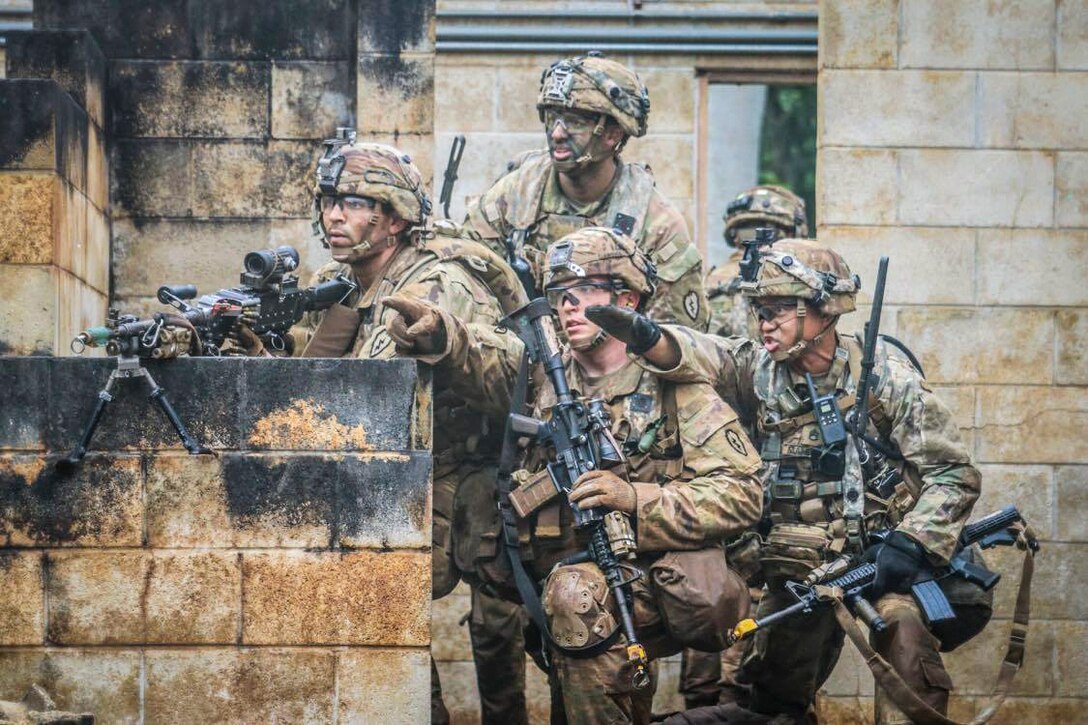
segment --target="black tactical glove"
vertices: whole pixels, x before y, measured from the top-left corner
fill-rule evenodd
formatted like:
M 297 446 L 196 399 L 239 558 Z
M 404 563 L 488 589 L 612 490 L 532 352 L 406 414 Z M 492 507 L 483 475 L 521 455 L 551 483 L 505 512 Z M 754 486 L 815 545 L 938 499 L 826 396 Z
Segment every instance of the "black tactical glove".
M 885 593 L 891 592 L 904 594 L 909 592 L 917 574 L 925 562 L 924 549 L 915 541 L 903 533 L 896 531 L 890 534 L 882 544 L 877 544 L 866 551 L 863 558 L 876 564 L 876 572 L 874 580 L 870 588 L 869 599 L 875 600 Z
M 592 305 L 586 308 L 586 317 L 608 334 L 626 343 L 628 352 L 637 355 L 641 355 L 652 348 L 660 339 L 662 335 L 660 326 L 651 319 L 632 309 L 608 305 Z

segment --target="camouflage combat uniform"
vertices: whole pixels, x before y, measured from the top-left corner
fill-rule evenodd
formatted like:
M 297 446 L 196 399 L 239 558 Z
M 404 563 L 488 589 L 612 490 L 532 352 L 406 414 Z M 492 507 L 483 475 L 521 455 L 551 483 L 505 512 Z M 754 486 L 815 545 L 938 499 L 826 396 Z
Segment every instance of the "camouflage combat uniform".
M 304 356 L 385 359 L 396 356 L 396 349 L 384 326 L 393 311 L 382 304 L 387 297 L 398 292 L 433 303 L 461 320 L 493 326 L 506 314 L 524 302 L 524 295 L 511 270 L 484 245 L 462 238 L 459 225 L 439 220 L 431 232 L 418 229 L 402 241 L 370 287 L 358 290 L 329 310 L 309 313 L 292 331 L 295 354 Z M 472 559 L 457 558 L 458 541 L 471 539 L 469 521 L 454 522 L 466 499 L 493 494 L 504 419 L 480 413 L 452 391 L 439 372 L 433 379 L 432 597 L 440 598 L 452 591 L 463 574 L 458 564 L 472 565 Z M 353 144 L 338 149 L 348 160 L 337 186 L 337 193 L 367 196 L 391 203 L 401 216 L 422 225 L 427 204 L 421 190 L 422 181 L 414 166 L 389 163 L 382 154 L 368 155 L 364 152 L 378 144 L 361 144 L 367 165 L 387 171 L 395 176 L 367 175 Z M 519 645 L 511 656 L 503 642 L 499 659 L 482 657 L 476 662 L 485 718 L 516 724 L 528 722 L 524 696 L 524 658 Z M 309 284 L 317 284 L 340 275 L 356 281 L 351 266 L 332 261 L 318 270 Z M 474 610 L 490 610 L 495 618 L 519 616 L 519 608 L 498 599 L 474 602 Z M 436 721 L 442 721 L 445 711 L 436 672 L 432 702 Z M 501 680 L 522 683 L 520 687 L 501 686 L 501 694 L 493 695 Z M 406 190 L 419 187 L 419 202 Z M 396 185 L 380 183 L 390 177 Z
M 727 568 L 720 544 L 750 528 L 760 514 L 761 494 L 756 473 L 760 463 L 733 411 L 705 384 L 670 384 L 630 363 L 606 376 L 591 378 L 566 349 L 562 359 L 569 384 L 576 398 L 601 398 L 611 417 L 611 431 L 628 456 L 613 472 L 633 484 L 637 501 L 632 523 L 637 535 L 637 558 L 632 563 L 646 573 L 631 585 L 636 629 L 652 657 L 667 656 L 704 639 L 710 620 L 739 618 L 748 607 L 747 590 L 741 579 Z M 553 647 L 553 664 L 568 721 L 588 723 L 649 721 L 652 690 L 634 690 L 622 636 L 612 639 L 619 626 L 615 606 L 601 571 L 594 564 L 556 565 L 567 556 L 586 549 L 585 533 L 574 529 L 572 509 L 557 493 L 547 474 L 545 452 L 532 447 L 526 452 L 525 467 L 514 474 L 517 490 L 533 501 L 519 521 L 522 557 L 534 578 L 544 581 L 543 604 L 554 640 L 574 650 L 601 645 L 599 654 L 578 656 Z M 449 343 L 443 352 L 423 359 L 448 372 L 453 388 L 488 411 L 508 411 L 522 345 L 517 336 L 480 325 L 466 325 L 442 312 Z M 539 373 L 530 385 L 534 416 L 544 419 L 555 401 L 554 392 Z M 495 590 L 517 596 L 507 563 L 497 559 L 492 565 L 479 568 Z M 598 274 L 590 260 L 606 258 L 595 250 L 576 260 L 587 276 Z M 588 229 L 570 236 L 583 241 L 589 233 L 609 233 L 602 229 Z M 654 441 L 639 449 L 639 439 L 650 430 Z M 696 608 L 706 599 L 698 614 L 684 613 L 684 606 Z M 683 592 L 670 588 L 678 582 L 686 582 Z M 711 608 L 719 612 L 716 619 L 706 614 Z M 629 239 L 630 254 L 639 254 Z
M 627 137 L 615 149 L 605 152 L 597 145 L 606 117 L 615 121 L 628 137 L 641 137 L 647 132 L 650 104 L 647 90 L 637 75 L 622 64 L 592 52 L 588 56 L 565 59 L 554 64 L 543 72 L 537 106 L 542 122 L 548 112 L 576 112 L 599 119 L 584 156 L 574 160 L 554 161 L 547 150 L 522 154 L 513 165 L 513 169 L 469 207 L 466 225 L 500 255 L 507 256 L 507 239 L 532 266 L 536 281 L 542 279 L 541 259 L 549 244 L 578 229 L 591 226 L 619 227 L 639 245 L 657 267 L 658 283 L 654 298 L 648 305 L 648 314 L 655 319 L 689 325 L 706 331 L 709 317 L 702 276 L 702 259 L 690 238 L 683 216 L 659 193 L 648 166 L 624 162 L 618 157 Z M 557 175 L 576 173 L 582 163 L 598 164 L 607 154 L 618 166 L 611 185 L 600 198 L 583 205 L 564 196 Z
M 673 380 L 710 382 L 724 398 L 755 419 L 764 464 L 763 477 L 767 500 L 765 515 L 771 526 L 762 551 L 762 568 L 769 585 L 757 612 L 762 617 L 795 601 L 782 585 L 786 579 L 801 579 L 816 566 L 845 552 L 857 554 L 850 529 L 846 491 L 864 490 L 858 509 L 865 529 L 895 528 L 922 546 L 933 564 L 948 563 L 982 485 L 949 410 L 905 356 L 881 341 L 876 353 L 876 386 L 870 399 L 869 435 L 901 453 L 905 461 L 903 478 L 891 489 L 879 493 L 868 486 L 873 476 L 863 469 L 852 441 L 846 444 L 846 468 L 842 480 L 830 480 L 813 467 L 810 451 L 821 441 L 808 404 L 804 379 L 751 340 L 708 336 L 672 326 L 665 331 L 679 346 L 682 360 L 674 370 L 661 371 L 643 362 L 646 368 Z M 748 642 L 738 679 L 752 684 L 751 705 L 756 710 L 802 716 L 837 660 L 844 637 L 829 609 L 761 630 Z M 875 649 L 888 659 L 920 697 L 939 711 L 946 711 L 951 681 L 941 662 L 938 639 L 928 631 L 911 596 L 887 593 L 876 602 L 876 610 L 890 623 L 887 632 L 873 636 Z M 844 410 L 852 408 L 860 367 L 860 343 L 856 338 L 837 335 L 835 360 L 828 374 L 814 378 L 820 395 L 835 391 Z M 877 718 L 880 723 L 910 722 L 878 687 Z M 806 254 L 804 242 L 776 243 L 780 260 L 792 254 L 793 265 Z M 842 280 L 850 271 L 836 268 Z M 853 309 L 852 292 L 846 310 Z
M 774 230 L 777 239 L 809 236 L 805 201 L 784 187 L 760 185 L 746 190 L 730 201 L 723 216 L 725 222 L 723 234 L 726 244 L 732 251 L 728 259 L 708 272 L 706 286 L 710 316 L 709 331 L 718 336 L 742 336 L 759 340 L 758 327 L 750 314 L 747 300 L 741 293 L 740 263 L 743 257 L 743 244 L 753 240 L 756 228 L 765 227 Z M 743 650 L 743 643 L 737 643 L 719 657 L 692 649 L 682 652 L 680 683 L 680 691 L 688 708 L 736 701 L 742 694 L 742 688 L 737 687 L 735 679 Z M 753 603 L 758 604 L 761 579 L 753 582 Z

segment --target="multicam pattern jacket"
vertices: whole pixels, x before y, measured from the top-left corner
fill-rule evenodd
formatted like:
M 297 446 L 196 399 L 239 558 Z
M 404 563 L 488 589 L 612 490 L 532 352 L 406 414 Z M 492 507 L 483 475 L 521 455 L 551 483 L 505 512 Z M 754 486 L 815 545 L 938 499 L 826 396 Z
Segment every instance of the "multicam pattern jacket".
M 703 548 L 743 532 L 758 521 L 761 504 L 761 489 L 757 474 L 761 462 L 731 408 L 704 383 L 671 384 L 631 364 L 598 380 L 589 379 L 568 351 L 564 356 L 564 367 L 573 393 L 602 399 L 610 415 L 612 432 L 628 457 L 614 472 L 633 483 L 638 501 L 633 519 L 640 552 Z M 466 325 L 443 312 L 449 342 L 446 351 L 422 359 L 446 370 L 457 392 L 493 412 L 508 412 L 523 345 L 515 334 L 480 325 Z M 585 547 L 576 543 L 570 506 L 556 496 L 534 511 L 528 522 L 536 568 L 543 573 L 561 557 Z M 531 381 L 530 392 L 534 416 L 546 419 L 555 394 L 542 376 Z M 526 484 L 545 475 L 546 453 L 531 446 L 524 459 L 525 468 L 515 474 L 515 481 Z M 638 440 L 658 422 L 649 451 L 639 453 Z
M 741 251 L 735 250 L 728 260 L 708 272 L 705 283 L 710 314 L 709 333 L 720 336 L 738 336 L 755 337 L 751 329 L 747 300 L 740 293 L 739 263 L 744 255 Z
M 953 554 L 960 531 L 980 493 L 981 477 L 972 463 L 949 410 L 904 355 L 882 343 L 877 346 L 875 373 L 878 377 L 873 395 L 878 405 L 870 404 L 870 435 L 893 445 L 901 454 L 917 484 L 905 497 L 901 487 L 892 501 L 879 500 L 866 490 L 866 520 L 876 508 L 878 521 L 891 524 L 923 545 L 936 561 L 947 561 Z M 709 336 L 671 325 L 665 329 L 681 350 L 681 363 L 670 371 L 661 371 L 640 360 L 642 366 L 673 381 L 709 382 L 724 399 L 731 402 L 743 418 L 754 423 L 765 461 L 762 474 L 766 485 L 781 479 L 783 466 L 789 465 L 802 485 L 800 499 L 822 499 L 822 506 L 804 508 L 804 502 L 771 500 L 770 507 L 786 520 L 831 522 L 842 515 L 842 494 L 833 485 L 817 490 L 822 481 L 804 464 L 811 441 L 820 438 L 810 417 L 803 419 L 804 406 L 797 406 L 801 379 L 750 340 Z M 815 380 L 820 394 L 836 390 L 842 402 L 852 404 L 857 382 L 856 367 L 848 363 L 849 355 L 861 355 L 857 339 L 838 336 L 836 361 L 829 373 Z M 846 476 L 862 476 L 852 442 L 848 444 Z M 879 512 L 880 508 L 900 508 L 888 514 Z
M 524 236 L 520 248 L 539 280 L 544 253 L 549 245 L 569 233 L 586 226 L 614 226 L 618 213 L 630 217 L 633 226 L 630 235 L 657 266 L 658 288 L 646 311 L 654 319 L 706 329 L 709 313 L 703 284 L 701 255 L 691 241 L 684 218 L 658 191 L 648 168 L 640 164 L 620 162 L 620 169 L 609 191 L 599 201 L 583 206 L 575 204 L 563 194 L 547 151 L 524 154 L 519 166 L 504 176 L 469 208 L 465 225 L 485 243 L 506 258 L 506 239 L 517 232 Z

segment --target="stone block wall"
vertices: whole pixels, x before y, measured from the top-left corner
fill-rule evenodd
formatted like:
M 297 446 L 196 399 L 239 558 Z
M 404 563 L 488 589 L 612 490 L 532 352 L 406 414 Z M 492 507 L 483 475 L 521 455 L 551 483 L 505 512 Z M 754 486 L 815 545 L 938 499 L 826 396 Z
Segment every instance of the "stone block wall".
M 0 354 L 68 354 L 73 335 L 104 317 L 109 289 L 109 232 L 108 163 L 104 131 L 105 62 L 91 35 L 78 31 L 12 31 L 5 34 L 4 72 L 0 85 L 0 205 L 6 212 L 0 223 L 0 287 L 5 303 L 0 314 Z
M 1032 626 L 1024 669 L 998 722 L 1064 722 L 1082 719 L 1088 696 L 1088 672 L 1081 650 L 1088 628 L 1080 583 L 1088 553 L 1085 482 L 1086 450 L 1080 428 L 1088 416 L 1088 367 L 1083 354 L 1088 300 L 1081 277 L 1088 253 L 1088 217 L 1082 200 L 1088 188 L 1088 128 L 1081 121 L 1088 107 L 1088 14 L 1083 3 L 1048 0 L 1009 3 L 980 0 L 946 3 L 929 0 L 823 1 L 820 6 L 819 238 L 841 250 L 872 290 L 878 256 L 891 256 L 884 324 L 919 354 L 929 378 L 953 407 L 984 479 L 979 515 L 1011 502 L 1021 508 L 1045 543 L 1037 564 Z M 965 719 L 989 694 L 1004 647 L 1019 570 L 1018 555 L 1003 550 L 990 557 L 1002 573 L 995 621 L 984 635 L 947 657 L 956 688 L 953 715 Z M 827 688 L 826 711 L 845 721 L 871 708 L 872 683 L 863 664 L 851 660 L 839 668 Z M 852 322 L 859 327 L 868 311 L 865 306 Z
M 217 455 L 189 456 L 138 380 L 121 381 L 90 453 L 72 474 L 55 471 L 53 461 L 76 442 L 114 361 L 0 357 L 0 572 L 0 697 L 17 697 L 36 681 L 67 708 L 94 712 L 102 723 L 238 722 L 426 722 L 429 711 L 430 476 L 428 378 L 411 361 L 187 359 L 150 366 L 193 434 Z

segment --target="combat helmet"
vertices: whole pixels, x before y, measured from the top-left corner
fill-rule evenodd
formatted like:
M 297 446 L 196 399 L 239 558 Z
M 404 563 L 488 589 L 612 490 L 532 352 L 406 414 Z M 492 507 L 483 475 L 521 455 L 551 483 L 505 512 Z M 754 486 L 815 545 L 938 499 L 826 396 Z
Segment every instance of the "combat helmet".
M 750 278 L 743 279 L 740 286 L 741 294 L 749 298 L 785 297 L 796 299 L 796 316 L 802 321 L 806 313 L 806 301 L 828 317 L 827 323 L 819 333 L 809 340 L 803 339 L 803 324 L 796 325 L 795 338 L 791 345 L 771 354 L 774 359 L 780 361 L 795 359 L 832 329 L 838 316 L 856 310 L 856 296 L 861 286 L 860 278 L 851 272 L 845 261 L 838 253 L 811 240 L 787 239 L 778 242 L 760 254 L 759 263 Z M 754 304 L 751 309 L 758 316 L 760 307 Z
M 646 134 L 650 104 L 648 91 L 636 73 L 620 63 L 605 57 L 600 52 L 592 51 L 586 55 L 561 60 L 554 63 L 543 72 L 537 106 L 542 123 L 546 108 L 563 108 L 608 115 L 614 119 L 630 137 L 640 137 Z
M 751 188 L 741 193 L 729 203 L 723 218 L 725 222 L 724 235 L 727 242 L 732 246 L 738 246 L 738 231 L 742 229 L 769 226 L 780 230 L 779 238 L 808 238 L 807 214 L 804 200 L 786 188 L 779 186 L 760 185 Z
M 431 210 L 431 202 L 425 191 L 421 173 L 407 154 L 389 145 L 369 142 L 356 143 L 354 130 L 338 128 L 338 137 L 324 142 L 325 150 L 317 165 L 312 214 L 315 231 L 325 240 L 326 235 L 322 225 L 320 208 L 321 198 L 328 195 L 356 195 L 370 198 L 386 204 L 401 218 L 415 227 L 422 227 Z
M 545 289 L 594 276 L 607 277 L 620 282 L 623 288 L 639 293 L 643 301 L 652 296 L 656 288 L 656 268 L 644 252 L 640 250 L 632 239 L 620 231 L 603 227 L 587 227 L 568 234 L 550 245 L 546 253 Z

